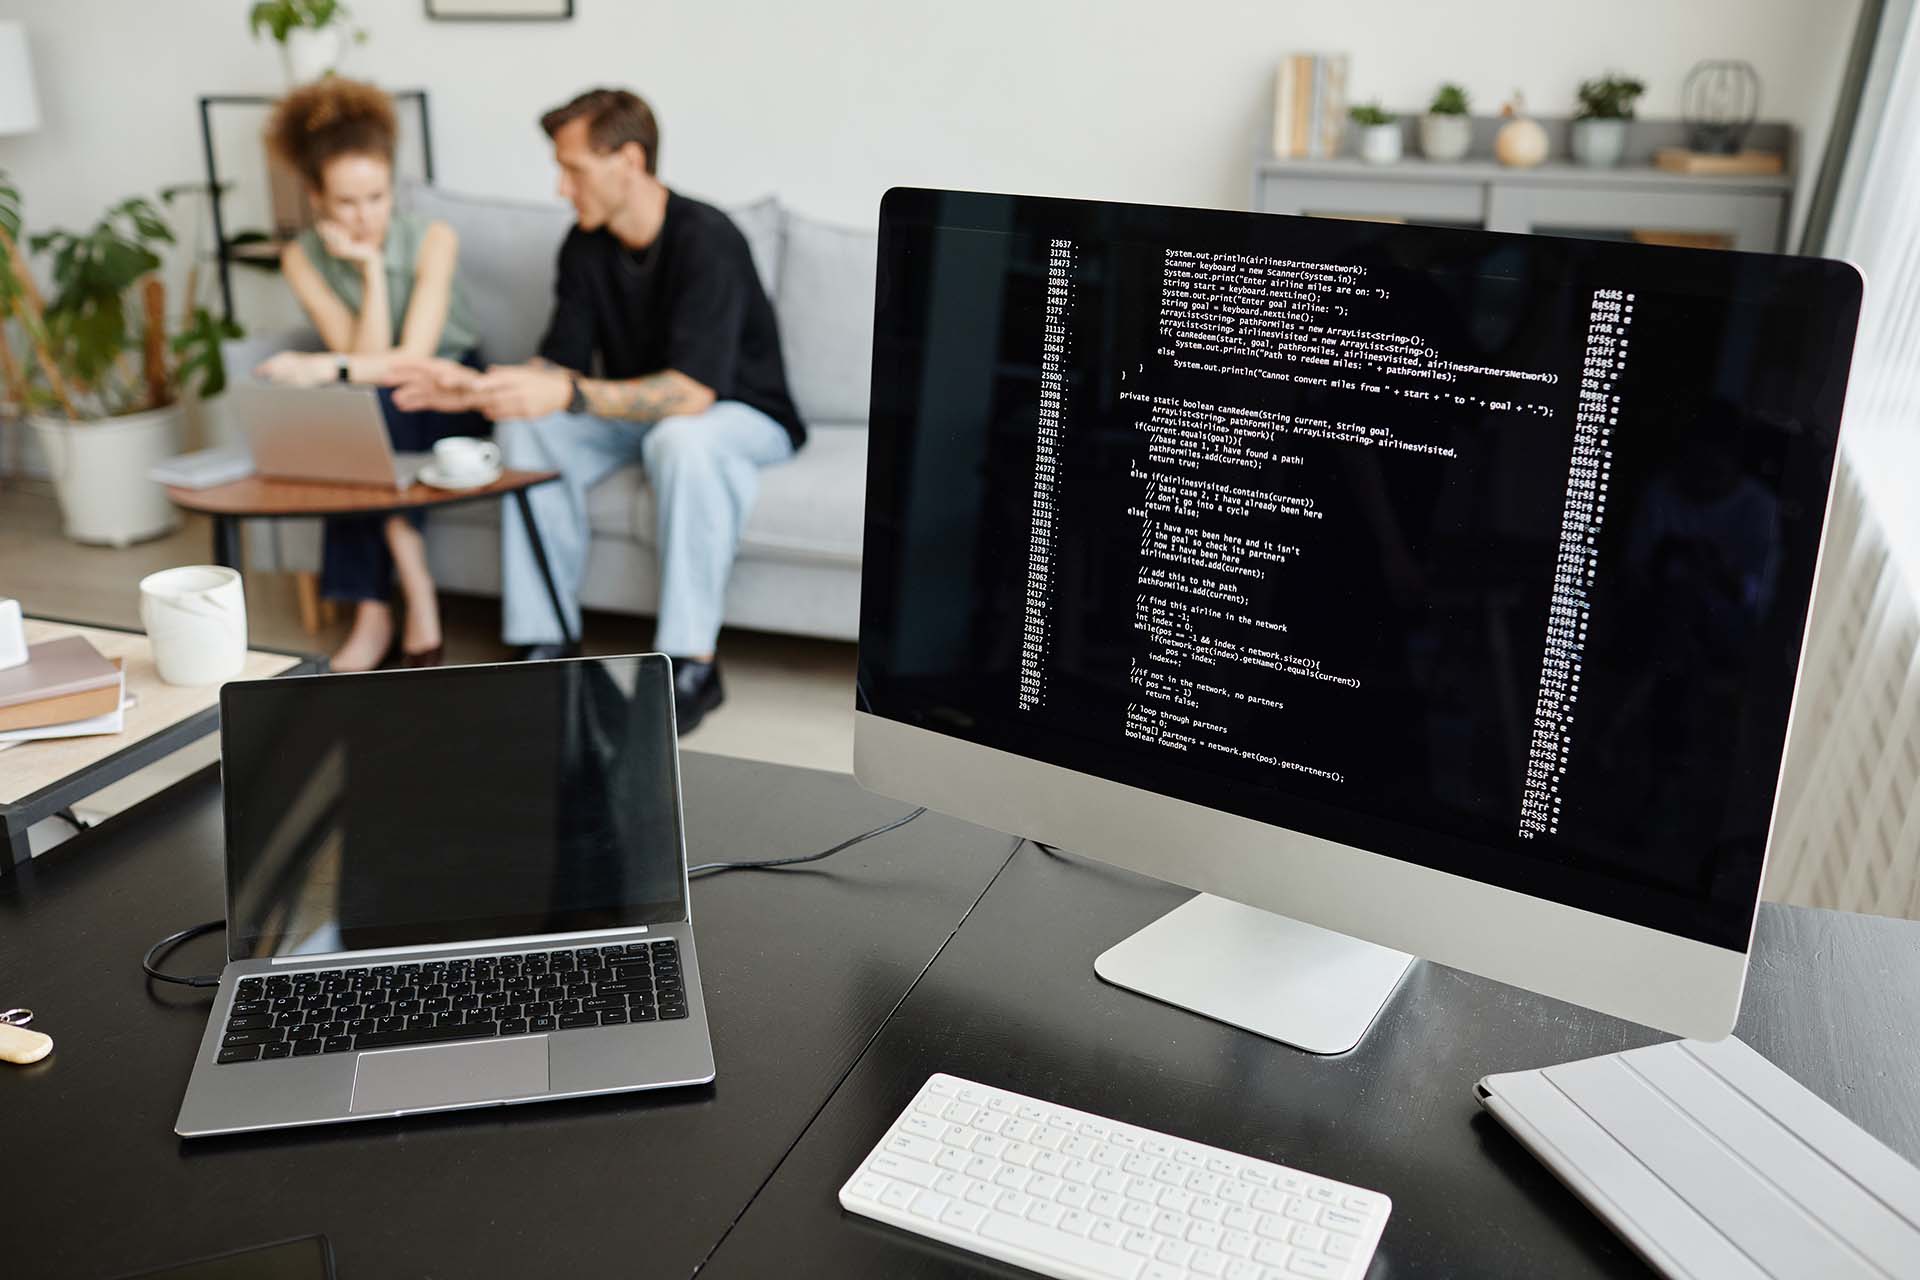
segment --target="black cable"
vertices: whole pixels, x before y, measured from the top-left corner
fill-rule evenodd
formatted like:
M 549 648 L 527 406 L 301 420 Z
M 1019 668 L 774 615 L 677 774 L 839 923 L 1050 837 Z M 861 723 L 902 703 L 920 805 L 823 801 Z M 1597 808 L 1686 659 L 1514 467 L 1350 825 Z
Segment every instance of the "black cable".
M 892 831 L 908 824 L 927 812 L 926 807 L 922 806 L 898 819 L 850 838 L 832 847 L 816 853 L 785 858 L 759 860 L 704 863 L 688 869 L 688 877 L 743 869 L 765 869 L 818 861 L 865 841 Z
M 226 928 L 226 921 L 222 919 L 203 923 L 167 936 L 148 950 L 142 962 L 142 969 L 148 978 L 164 982 L 198 988 L 216 987 L 220 980 L 218 974 L 183 977 L 160 972 L 156 966 L 161 955 L 174 947 L 191 939 Z

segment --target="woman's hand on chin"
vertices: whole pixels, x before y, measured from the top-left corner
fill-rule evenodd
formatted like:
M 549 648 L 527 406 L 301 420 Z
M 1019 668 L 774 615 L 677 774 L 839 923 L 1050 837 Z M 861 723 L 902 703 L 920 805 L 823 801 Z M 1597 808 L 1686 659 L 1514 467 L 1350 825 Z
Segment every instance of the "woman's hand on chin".
M 281 352 L 262 362 L 253 370 L 256 377 L 278 384 L 302 387 L 319 386 L 338 379 L 338 359 L 332 354 L 292 352 Z
M 315 225 L 315 229 L 329 253 L 342 260 L 364 266 L 382 260 L 382 246 L 378 243 L 373 243 L 356 239 L 340 223 L 321 218 Z

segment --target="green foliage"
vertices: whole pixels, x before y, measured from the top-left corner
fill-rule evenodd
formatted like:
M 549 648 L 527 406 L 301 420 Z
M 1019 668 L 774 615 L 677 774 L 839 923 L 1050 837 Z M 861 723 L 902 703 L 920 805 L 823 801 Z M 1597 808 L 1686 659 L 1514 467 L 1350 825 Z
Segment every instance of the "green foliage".
M 203 398 L 210 398 L 221 393 L 226 388 L 226 373 L 221 351 L 222 341 L 243 337 L 243 331 L 234 322 L 216 317 L 205 307 L 195 309 L 188 327 L 172 339 L 170 346 L 178 359 L 175 370 L 176 377 L 181 385 L 190 386 Z
M 1456 84 L 1448 83 L 1442 85 L 1437 91 L 1428 109 L 1430 114 L 1441 115 L 1467 115 L 1470 109 L 1469 96 L 1464 88 Z
M 55 358 L 77 384 L 111 394 L 105 382 L 138 337 L 128 318 L 129 293 L 137 282 L 162 265 L 156 247 L 173 243 L 173 234 L 152 202 L 136 196 L 112 206 L 91 230 L 83 234 L 57 230 L 32 237 L 33 252 L 52 254 L 51 277 L 55 293 L 47 306 L 45 320 Z
M 1375 102 L 1356 105 L 1350 108 L 1348 114 L 1353 123 L 1365 127 L 1393 124 L 1397 117 L 1381 108 L 1377 100 Z
M 276 43 L 285 44 L 292 30 L 303 27 L 319 30 L 349 20 L 350 10 L 339 0 L 258 0 L 249 13 L 249 28 L 256 40 L 265 29 Z M 364 32 L 355 32 L 355 39 L 363 38 Z
M 1645 91 L 1645 84 L 1638 80 L 1609 73 L 1599 79 L 1582 82 L 1577 91 L 1578 107 L 1574 119 L 1633 119 L 1636 99 Z
M 21 197 L 5 170 L 0 170 L 0 229 L 4 229 L 9 242 L 17 244 L 21 228 Z M 18 286 L 7 250 L 0 245 L 0 326 L 11 312 L 13 298 Z

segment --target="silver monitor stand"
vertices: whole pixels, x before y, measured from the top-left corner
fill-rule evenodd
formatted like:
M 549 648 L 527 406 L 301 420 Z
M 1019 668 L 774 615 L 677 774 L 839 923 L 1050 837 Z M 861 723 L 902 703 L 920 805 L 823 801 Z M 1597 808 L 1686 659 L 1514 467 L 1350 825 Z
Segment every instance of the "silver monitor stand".
M 1203 892 L 1101 954 L 1095 961 L 1095 973 L 1107 982 L 1315 1054 L 1343 1054 L 1358 1044 L 1413 962 L 1410 955 Z

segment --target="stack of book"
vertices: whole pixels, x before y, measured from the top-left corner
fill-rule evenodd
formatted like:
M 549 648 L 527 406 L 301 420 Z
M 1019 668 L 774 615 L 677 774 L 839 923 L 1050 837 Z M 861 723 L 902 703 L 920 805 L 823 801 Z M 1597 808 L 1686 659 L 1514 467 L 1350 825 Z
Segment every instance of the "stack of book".
M 0 671 L 0 745 L 25 740 L 120 732 L 124 727 L 125 676 L 119 661 L 106 659 L 82 636 L 68 636 L 27 647 L 27 662 Z
M 1337 155 L 1345 119 L 1348 55 L 1301 53 L 1282 58 L 1276 73 L 1272 150 L 1275 159 L 1330 158 Z

